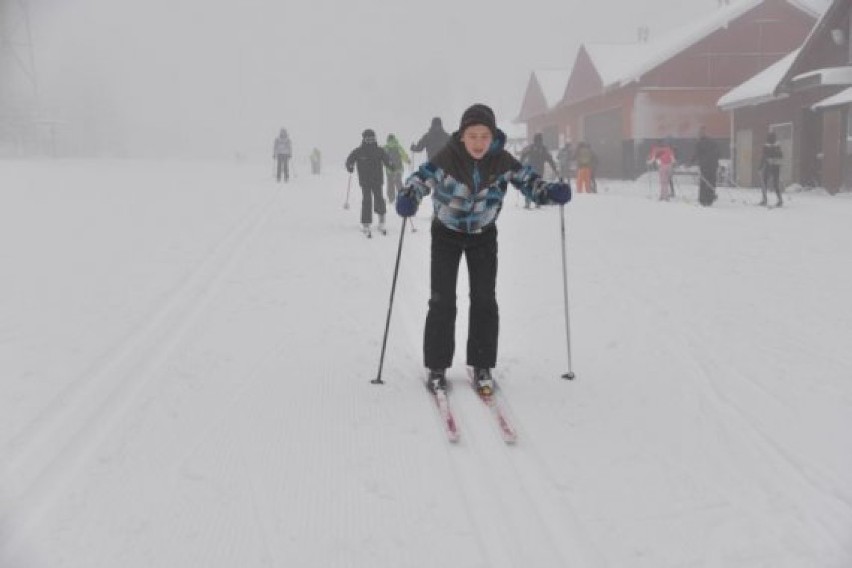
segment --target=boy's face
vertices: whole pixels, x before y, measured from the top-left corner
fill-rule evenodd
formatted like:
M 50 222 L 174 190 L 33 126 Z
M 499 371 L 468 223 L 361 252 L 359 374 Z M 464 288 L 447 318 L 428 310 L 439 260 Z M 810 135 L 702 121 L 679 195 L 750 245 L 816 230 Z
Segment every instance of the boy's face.
M 466 128 L 462 134 L 461 140 L 466 150 L 474 159 L 479 160 L 486 154 L 493 140 L 493 136 L 491 131 L 487 126 L 475 124 Z

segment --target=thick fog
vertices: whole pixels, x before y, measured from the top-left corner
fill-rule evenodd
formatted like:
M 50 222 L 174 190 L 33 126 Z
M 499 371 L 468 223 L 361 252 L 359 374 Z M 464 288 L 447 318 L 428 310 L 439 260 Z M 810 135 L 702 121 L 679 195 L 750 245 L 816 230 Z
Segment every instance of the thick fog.
M 433 116 L 441 116 L 448 130 L 454 130 L 462 110 L 473 101 L 492 105 L 501 124 L 509 124 L 518 113 L 530 70 L 571 66 L 580 42 L 634 42 L 639 25 L 649 25 L 652 37 L 717 6 L 718 0 L 646 0 L 638 3 L 621 0 L 530 0 L 514 5 L 487 0 L 437 0 L 414 2 L 407 0 L 243 0 L 236 2 L 209 0 L 29 0 L 28 4 L 41 116 L 56 121 L 60 154 L 263 159 L 270 154 L 272 141 L 281 126 L 290 130 L 297 159 L 316 145 L 333 161 L 359 143 L 361 130 L 373 127 L 381 138 L 394 131 L 406 145 L 424 132 Z

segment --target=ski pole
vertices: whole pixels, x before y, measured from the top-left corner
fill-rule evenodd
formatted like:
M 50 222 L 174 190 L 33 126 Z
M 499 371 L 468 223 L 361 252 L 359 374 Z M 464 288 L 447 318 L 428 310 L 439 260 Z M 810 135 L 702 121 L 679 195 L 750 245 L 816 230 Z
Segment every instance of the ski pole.
M 393 277 L 386 323 L 379 364 L 377 377 L 370 382 L 373 384 L 385 384 L 381 378 L 390 322 L 393 302 L 399 267 L 407 217 L 403 217 L 403 222 L 399 242 Z
M 572 380 L 576 377 L 572 369 L 571 345 L 570 334 L 567 276 L 566 236 L 565 225 L 564 204 L 560 204 L 561 228 L 562 262 L 563 284 L 564 307 L 565 315 L 567 350 L 568 371 L 562 375 L 562 379 Z
M 349 209 L 350 208 L 349 203 L 349 198 L 351 186 L 352 177 L 352 173 L 350 171 L 349 179 L 348 179 L 346 196 L 345 201 L 343 208 L 345 209 Z

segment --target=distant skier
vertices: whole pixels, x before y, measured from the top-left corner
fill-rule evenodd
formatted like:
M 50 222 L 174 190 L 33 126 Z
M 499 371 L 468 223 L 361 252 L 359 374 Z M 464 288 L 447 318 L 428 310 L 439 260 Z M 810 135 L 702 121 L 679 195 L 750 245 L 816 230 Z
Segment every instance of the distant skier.
M 648 164 L 656 164 L 659 172 L 660 191 L 659 200 L 664 201 L 670 200 L 672 192 L 672 174 L 675 162 L 675 153 L 671 143 L 670 138 L 658 144 L 653 145 L 650 152 L 648 160 Z
M 533 139 L 533 143 L 525 147 L 521 152 L 519 160 L 523 165 L 529 165 L 540 177 L 545 178 L 545 165 L 549 163 L 554 173 L 558 173 L 558 168 L 543 140 L 543 135 L 540 133 L 536 133 Z M 531 201 L 530 197 L 525 197 L 525 208 L 529 210 Z M 540 207 L 540 203 L 536 203 L 536 208 Z
M 770 132 L 767 136 L 764 146 L 759 169 L 762 175 L 762 200 L 759 205 L 767 205 L 767 193 L 770 188 L 775 191 L 777 198 L 776 206 L 781 207 L 783 204 L 780 185 L 780 171 L 783 158 L 783 153 L 780 145 L 774 132 Z
M 372 129 L 365 129 L 362 134 L 362 143 L 351 152 L 347 158 L 345 166 L 351 174 L 357 165 L 359 182 L 362 192 L 361 224 L 365 235 L 370 236 L 370 227 L 372 223 L 372 212 L 377 213 L 379 217 L 378 230 L 385 233 L 385 224 L 386 204 L 382 195 L 383 177 L 382 165 L 390 168 L 391 162 L 385 150 L 378 145 L 376 135 Z
M 310 155 L 310 161 L 312 174 L 319 175 L 321 171 L 321 153 L 319 149 L 315 147 L 312 151 Z
M 279 183 L 283 177 L 286 183 L 289 179 L 289 161 L 292 155 L 292 144 L 286 129 L 282 128 L 274 143 L 273 157 L 277 160 L 276 178 Z
M 706 134 L 705 128 L 702 126 L 699 130 L 699 137 L 696 143 L 691 163 L 698 164 L 700 173 L 699 182 L 699 203 L 704 206 L 711 206 L 717 198 L 716 190 L 716 180 L 720 156 L 718 148 L 715 142 L 709 138 Z
M 411 145 L 410 150 L 413 152 L 422 152 L 425 148 L 427 155 L 427 159 L 431 160 L 447 143 L 451 137 L 443 128 L 441 119 L 437 117 L 433 117 L 430 128 L 421 138 L 417 143 Z
M 384 149 L 391 161 L 391 166 L 386 168 L 387 186 L 387 194 L 389 202 L 393 203 L 398 192 L 402 186 L 402 179 L 404 164 L 410 164 L 410 158 L 398 141 L 394 134 L 389 134 Z
M 451 366 L 455 347 L 456 287 L 461 256 L 467 257 L 470 306 L 466 363 L 473 368 L 477 388 L 481 395 L 488 395 L 495 389 L 490 370 L 496 365 L 499 319 L 495 290 L 497 270 L 497 220 L 510 183 L 537 203 L 567 203 L 572 195 L 568 183 L 546 182 L 529 166 L 523 166 L 505 149 L 506 135 L 497 128 L 493 111 L 485 105 L 475 103 L 462 114 L 459 128 L 445 148 L 409 176 L 396 201 L 396 211 L 403 217 L 413 216 L 423 198 L 431 194 L 434 211 L 431 232 L 430 300 L 424 335 L 424 362 L 429 371 L 429 388 L 434 391 L 446 388 L 446 369 Z
M 576 177 L 576 193 L 592 193 L 593 170 L 596 166 L 596 157 L 588 142 L 581 141 L 578 146 L 574 156 L 577 170 Z
M 572 143 L 567 140 L 557 154 L 557 160 L 559 167 L 558 176 L 563 179 L 570 179 L 571 175 L 571 168 L 573 157 Z

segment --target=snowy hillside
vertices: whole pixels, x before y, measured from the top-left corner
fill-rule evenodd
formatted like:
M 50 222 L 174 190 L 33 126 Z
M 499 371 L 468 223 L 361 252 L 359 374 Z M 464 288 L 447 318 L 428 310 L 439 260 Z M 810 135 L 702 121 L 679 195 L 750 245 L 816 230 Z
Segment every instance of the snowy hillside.
M 406 233 L 381 387 L 369 383 L 376 376 L 401 221 L 392 215 L 390 235 L 365 239 L 358 231 L 359 192 L 354 182 L 350 210 L 343 209 L 347 179 L 344 169 L 276 186 L 269 164 L 58 161 L 0 163 L 0 260 L 0 564 L 3 568 L 274 567 L 380 567 L 847 568 L 852 565 L 852 267 L 852 198 L 792 193 L 782 209 L 758 209 L 756 192 L 722 190 L 715 208 L 654 201 L 647 183 L 603 183 L 600 195 L 579 195 L 566 208 L 574 382 L 559 379 L 566 368 L 558 208 L 527 211 L 511 194 L 499 221 L 501 338 L 497 378 L 519 436 L 515 446 L 504 445 L 486 409 L 465 384 L 466 278 L 462 269 L 456 358 L 451 399 L 462 437 L 449 445 L 422 382 L 422 330 L 428 297 L 429 203 L 414 220 L 418 232 Z M 677 189 L 694 201 L 695 187 Z

